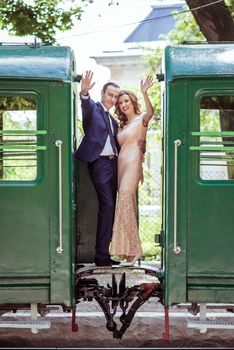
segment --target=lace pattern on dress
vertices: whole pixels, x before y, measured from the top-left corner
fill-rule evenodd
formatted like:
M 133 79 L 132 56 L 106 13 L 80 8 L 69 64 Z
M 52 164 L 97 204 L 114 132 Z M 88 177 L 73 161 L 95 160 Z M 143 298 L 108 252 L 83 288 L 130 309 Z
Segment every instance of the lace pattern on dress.
M 110 254 L 114 256 L 118 256 L 122 258 L 126 258 L 128 256 L 134 256 L 138 255 L 141 256 L 143 255 L 141 246 L 140 241 L 138 228 L 137 223 L 137 211 L 136 196 L 135 192 L 127 191 L 120 191 L 118 194 L 118 198 L 116 206 L 114 226 L 113 229 L 113 234 L 111 247 Z

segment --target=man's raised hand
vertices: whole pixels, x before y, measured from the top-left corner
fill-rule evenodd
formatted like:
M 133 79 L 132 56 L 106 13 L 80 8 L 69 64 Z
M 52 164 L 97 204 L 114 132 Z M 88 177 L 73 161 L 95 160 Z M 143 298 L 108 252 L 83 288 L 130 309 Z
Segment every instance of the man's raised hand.
M 89 70 L 90 71 L 86 71 L 82 76 L 81 85 L 81 94 L 84 95 L 88 95 L 89 91 L 90 90 L 92 89 L 95 83 L 96 82 L 92 82 L 93 76 L 93 72 Z

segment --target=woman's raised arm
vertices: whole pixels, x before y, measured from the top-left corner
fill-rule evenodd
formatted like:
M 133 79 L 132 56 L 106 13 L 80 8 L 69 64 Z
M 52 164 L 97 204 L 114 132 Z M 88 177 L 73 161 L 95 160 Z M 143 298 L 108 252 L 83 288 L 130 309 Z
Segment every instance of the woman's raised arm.
M 154 110 L 152 104 L 149 99 L 148 94 L 148 89 L 152 86 L 154 82 L 152 77 L 150 76 L 143 80 L 141 80 L 141 91 L 144 99 L 146 110 L 146 111 L 143 117 L 143 125 L 147 127 L 148 123 L 154 114 Z

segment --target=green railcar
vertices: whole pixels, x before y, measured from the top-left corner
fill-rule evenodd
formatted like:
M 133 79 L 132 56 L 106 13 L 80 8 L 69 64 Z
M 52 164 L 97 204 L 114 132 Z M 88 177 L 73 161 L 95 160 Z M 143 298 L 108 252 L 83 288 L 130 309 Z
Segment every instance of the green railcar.
M 163 60 L 163 72 L 158 77 L 162 80 L 163 118 L 163 147 L 164 151 L 163 172 L 163 226 L 162 233 L 164 245 L 164 306 L 169 308 L 172 304 L 191 303 L 194 312 L 198 312 L 200 306 L 204 307 L 208 303 L 225 304 L 234 303 L 234 256 L 233 252 L 234 238 L 234 204 L 233 200 L 234 186 L 234 44 L 222 43 L 200 44 L 170 46 L 166 47 Z
M 74 305 L 74 263 L 75 259 L 74 244 L 75 236 L 73 232 L 74 205 L 73 182 L 73 166 L 72 155 L 74 147 L 75 133 L 75 111 L 76 87 L 74 83 L 75 65 L 73 54 L 70 48 L 28 45 L 1 45 L 0 50 L 0 213 L 0 234 L 1 238 L 0 251 L 0 304 L 16 309 L 23 304 L 31 304 L 35 303 L 39 305 L 58 304 L 71 309 Z
M 120 339 L 128 327 L 137 309 L 150 297 L 154 297 L 165 307 L 165 339 L 169 339 L 169 309 L 173 304 L 188 308 L 193 314 L 200 312 L 204 322 L 207 304 L 213 303 L 234 310 L 234 256 L 232 247 L 234 243 L 233 227 L 234 155 L 234 44 L 221 44 L 172 45 L 165 48 L 161 74 L 157 74 L 162 87 L 163 158 L 162 169 L 162 230 L 160 236 L 162 251 L 161 268 L 144 265 L 126 268 L 116 266 L 100 268 L 90 264 L 94 260 L 97 207 L 96 195 L 89 178 L 85 164 L 74 161 L 73 154 L 77 146 L 77 83 L 79 79 L 72 50 L 66 47 L 27 45 L 0 45 L 0 278 L 0 312 L 31 309 L 31 321 L 27 326 L 33 330 L 49 326 L 34 320 L 39 312 L 42 317 L 55 305 L 61 305 L 64 311 L 72 311 L 72 329 L 76 330 L 75 316 L 76 304 L 83 300 L 96 300 L 104 312 L 107 322 L 105 327 Z M 155 283 L 126 286 L 126 275 L 136 268 L 155 277 Z M 97 275 L 106 271 L 111 281 L 107 286 L 99 285 Z M 118 330 L 114 318 L 118 305 L 123 311 L 120 319 L 122 326 Z M 191 326 L 204 330 L 208 325 L 203 323 Z M 118 287 L 115 272 L 122 274 Z
M 127 288 L 123 274 L 120 291 L 114 303 L 112 297 L 117 287 L 114 276 L 112 286 L 101 287 L 96 279 L 86 277 L 100 268 L 90 264 L 94 262 L 97 207 L 96 194 L 89 178 L 86 164 L 74 160 L 73 155 L 77 145 L 77 104 L 79 100 L 77 93 L 77 83 L 81 77 L 76 74 L 74 55 L 69 47 L 29 45 L 7 45 L 0 45 L 0 242 L 0 314 L 24 309 L 31 311 L 31 318 L 27 321 L 0 321 L 0 327 L 30 328 L 34 333 L 39 329 L 50 327 L 50 322 L 42 317 L 55 308 L 62 308 L 64 312 L 72 312 L 72 330 L 76 332 L 76 305 L 82 300 L 97 300 L 105 311 L 108 329 L 115 332 L 116 336 L 121 337 L 123 333 L 116 331 L 116 324 L 113 320 L 114 314 L 109 307 L 109 303 L 121 304 L 124 313 L 126 309 L 123 300 L 132 300 L 143 293 L 145 289 Z M 111 269 L 107 268 L 107 272 L 111 277 Z

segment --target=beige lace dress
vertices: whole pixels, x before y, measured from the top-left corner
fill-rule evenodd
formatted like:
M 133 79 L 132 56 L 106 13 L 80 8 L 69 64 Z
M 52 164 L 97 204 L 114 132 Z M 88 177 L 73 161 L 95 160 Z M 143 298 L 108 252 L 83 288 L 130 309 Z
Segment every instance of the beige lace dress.
M 144 127 L 142 123 L 143 115 L 138 115 L 129 124 L 125 125 L 123 129 L 119 129 L 118 135 L 118 139 L 121 149 L 118 158 L 118 194 L 116 206 L 112 240 L 111 244 L 110 255 L 125 258 L 128 256 L 143 256 L 139 235 L 137 219 L 137 199 L 136 195 L 139 182 L 143 180 L 143 169 L 142 164 L 144 159 L 143 154 L 140 148 L 137 144 L 138 140 L 146 137 L 147 127 Z

